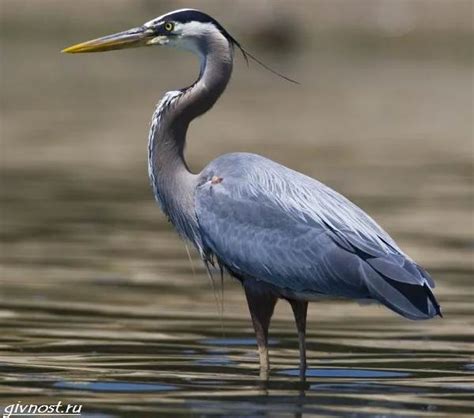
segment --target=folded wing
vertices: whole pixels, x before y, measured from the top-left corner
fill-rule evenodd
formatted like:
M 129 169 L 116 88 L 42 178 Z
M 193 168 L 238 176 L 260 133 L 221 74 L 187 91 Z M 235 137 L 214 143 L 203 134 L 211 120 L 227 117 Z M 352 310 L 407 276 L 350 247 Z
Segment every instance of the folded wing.
M 381 229 L 367 214 L 342 196 L 317 181 L 262 157 L 251 154 L 237 153 L 223 156 L 213 161 L 203 172 L 195 195 L 196 213 L 203 242 L 207 251 L 213 254 L 231 271 L 238 275 L 254 278 L 310 299 L 318 295 L 339 296 L 360 299 L 373 298 L 400 314 L 410 319 L 428 319 L 441 312 L 431 290 L 434 284 L 428 273 L 406 256 L 386 232 Z M 213 182 L 213 176 L 217 176 L 223 181 Z

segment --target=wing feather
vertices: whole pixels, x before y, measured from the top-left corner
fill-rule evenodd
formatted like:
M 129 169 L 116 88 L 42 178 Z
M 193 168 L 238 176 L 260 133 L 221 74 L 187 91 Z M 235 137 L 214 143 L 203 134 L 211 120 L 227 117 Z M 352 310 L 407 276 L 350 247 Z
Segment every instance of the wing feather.
M 426 272 L 403 253 L 387 233 L 363 211 L 345 198 L 317 181 L 257 155 L 237 153 L 224 155 L 213 161 L 202 173 L 195 197 L 196 213 L 203 242 L 207 250 L 213 254 L 235 274 L 265 281 L 276 287 L 310 297 L 320 294 L 356 298 L 374 298 L 406 317 L 417 319 L 432 317 L 440 310 L 429 288 L 433 286 L 433 281 Z M 217 175 L 223 180 L 215 185 L 211 179 Z

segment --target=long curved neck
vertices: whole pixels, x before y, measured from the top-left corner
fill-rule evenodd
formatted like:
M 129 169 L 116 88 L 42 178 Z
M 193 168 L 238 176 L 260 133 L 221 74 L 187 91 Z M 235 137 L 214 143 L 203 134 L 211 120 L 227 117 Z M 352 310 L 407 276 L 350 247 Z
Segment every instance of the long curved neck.
M 232 73 L 233 51 L 232 45 L 224 37 L 200 46 L 199 53 L 201 60 L 200 78 L 190 87 L 184 90 L 168 92 L 159 103 L 154 113 L 149 136 L 148 155 L 149 177 L 156 199 L 165 213 L 181 234 L 191 240 L 199 247 L 197 227 L 194 211 L 194 204 L 193 199 L 197 176 L 190 172 L 186 163 L 184 156 L 187 129 L 191 121 L 209 110 L 215 103 L 225 89 Z

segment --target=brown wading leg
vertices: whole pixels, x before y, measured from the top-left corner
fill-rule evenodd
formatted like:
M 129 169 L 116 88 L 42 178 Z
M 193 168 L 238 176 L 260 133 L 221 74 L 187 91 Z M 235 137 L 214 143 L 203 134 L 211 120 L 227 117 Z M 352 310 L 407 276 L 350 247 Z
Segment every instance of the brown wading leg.
M 273 314 L 277 299 L 265 284 L 252 279 L 247 279 L 244 283 L 244 288 L 256 336 L 260 362 L 260 378 L 267 379 L 270 365 L 269 361 L 268 346 L 268 331 L 271 318 Z
M 305 342 L 306 324 L 308 302 L 306 301 L 289 300 L 293 311 L 296 324 L 298 332 L 299 345 L 300 361 L 300 377 L 305 379 L 305 374 L 307 366 L 306 359 L 306 346 Z

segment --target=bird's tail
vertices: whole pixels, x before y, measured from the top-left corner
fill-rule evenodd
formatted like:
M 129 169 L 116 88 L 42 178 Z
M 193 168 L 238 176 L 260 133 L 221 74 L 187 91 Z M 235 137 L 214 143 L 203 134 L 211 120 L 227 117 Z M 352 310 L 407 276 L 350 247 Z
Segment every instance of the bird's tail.
M 419 276 L 417 277 L 413 276 L 413 281 L 403 280 L 397 280 L 393 274 L 393 270 L 389 272 L 391 274 L 384 274 L 384 268 L 374 268 L 370 263 L 365 263 L 363 268 L 366 281 L 367 287 L 372 297 L 376 299 L 395 312 L 407 318 L 414 320 L 430 319 L 437 315 L 442 317 L 441 309 L 429 285 L 431 280 L 426 272 L 416 265 Z M 405 269 L 403 277 L 406 278 L 407 271 Z M 410 274 L 414 269 L 410 269 Z

